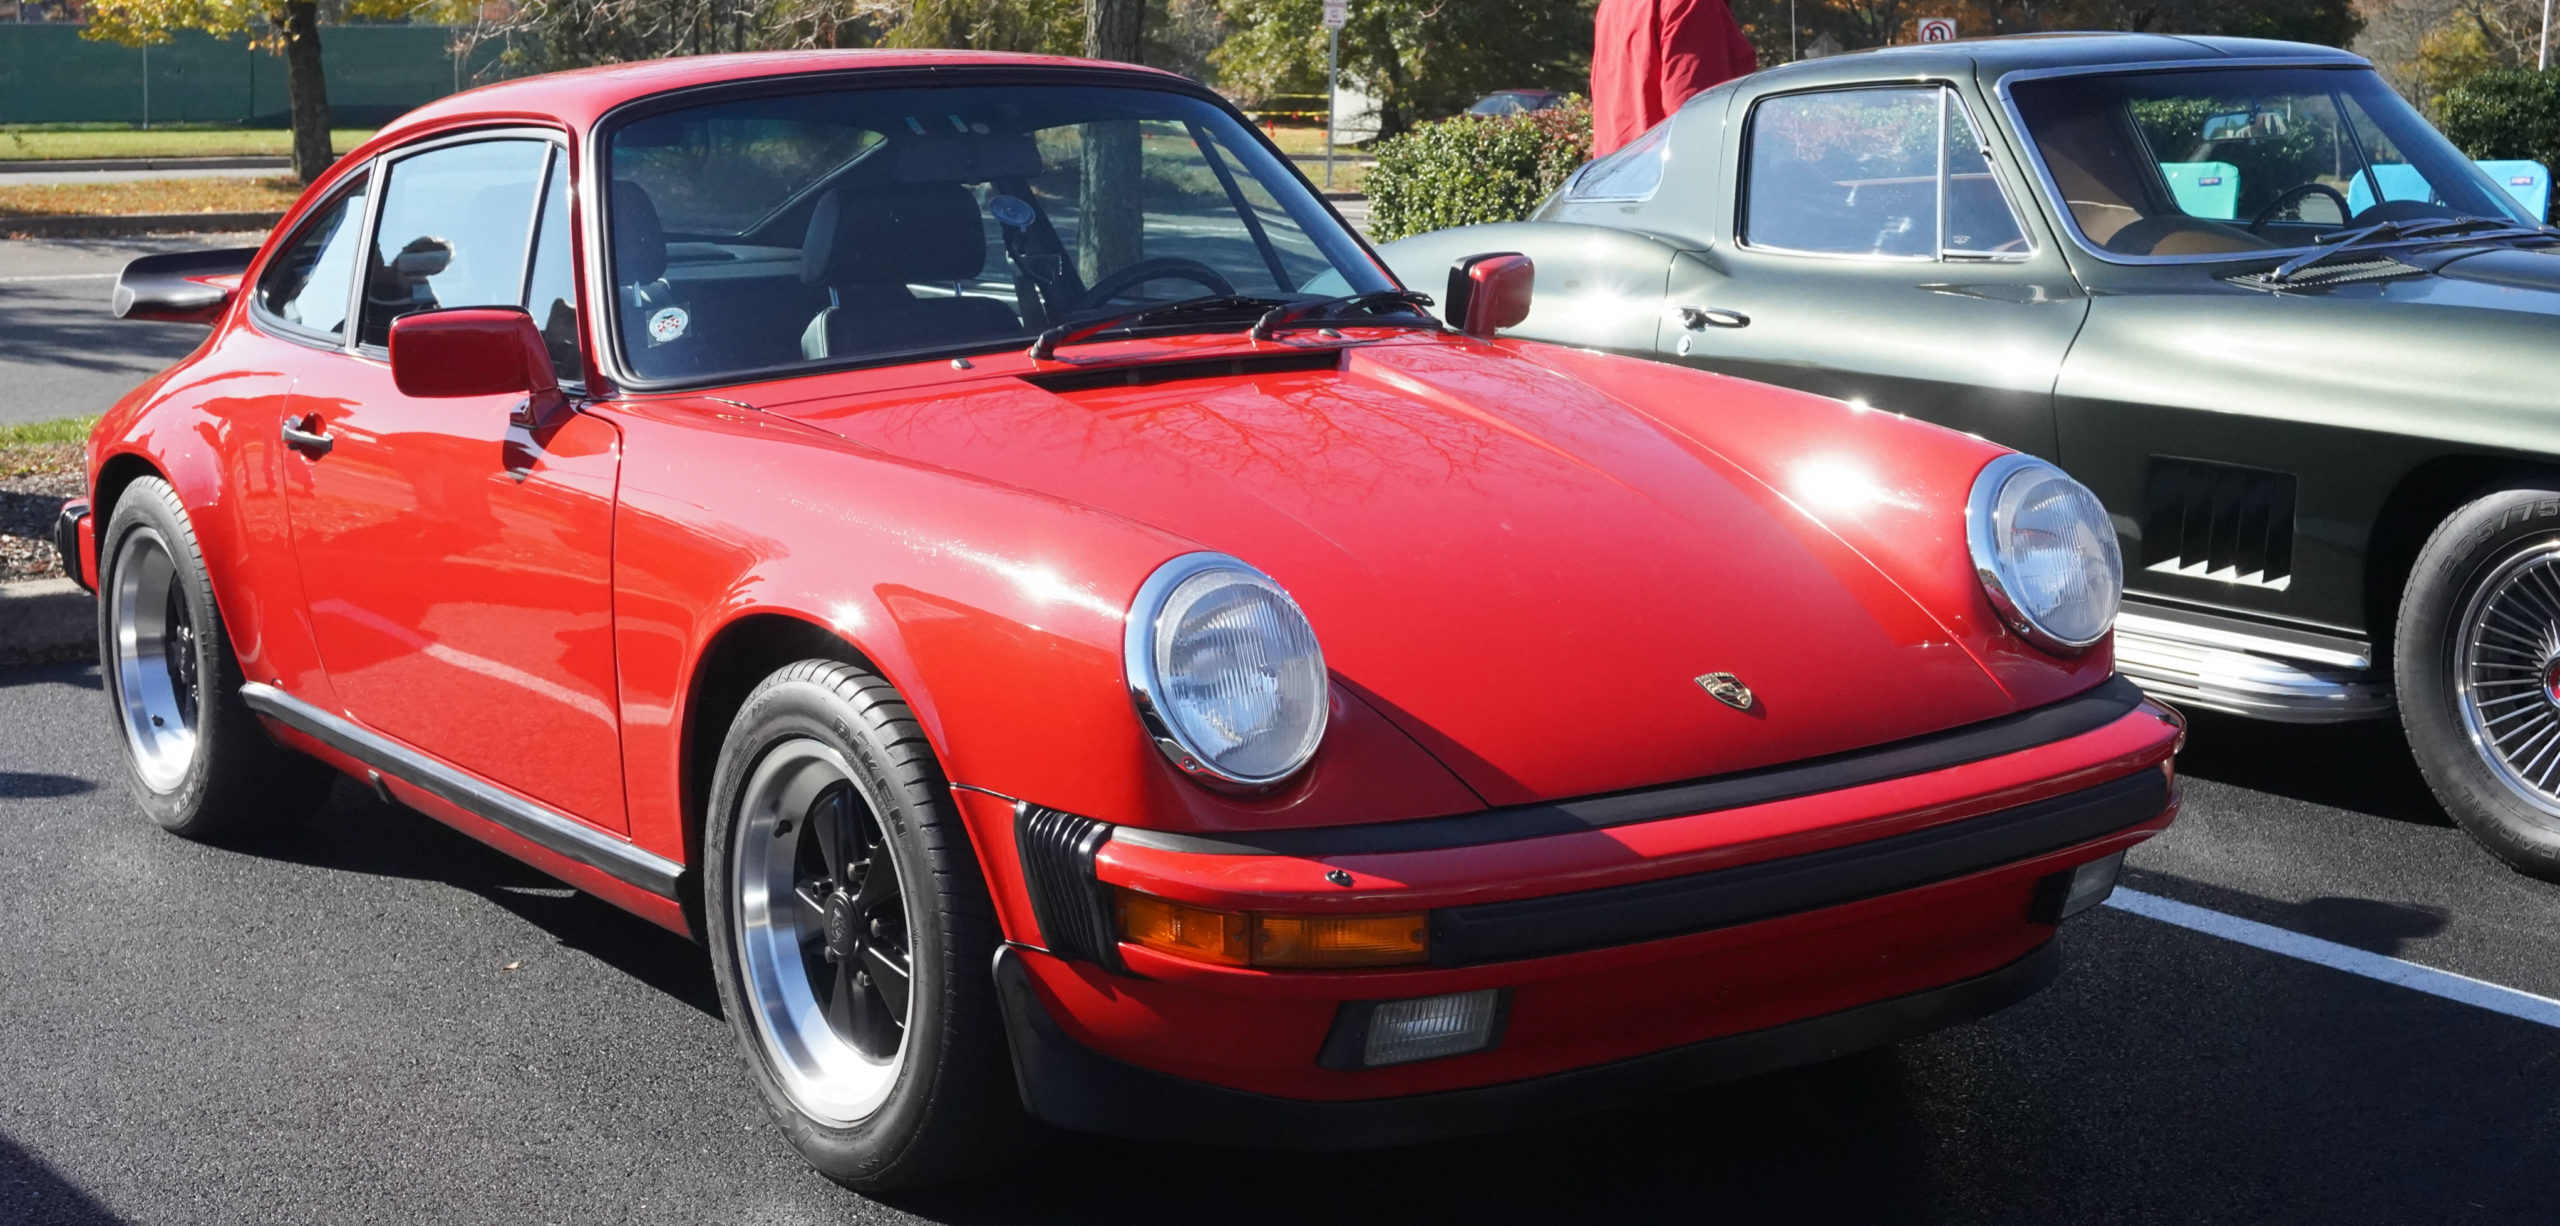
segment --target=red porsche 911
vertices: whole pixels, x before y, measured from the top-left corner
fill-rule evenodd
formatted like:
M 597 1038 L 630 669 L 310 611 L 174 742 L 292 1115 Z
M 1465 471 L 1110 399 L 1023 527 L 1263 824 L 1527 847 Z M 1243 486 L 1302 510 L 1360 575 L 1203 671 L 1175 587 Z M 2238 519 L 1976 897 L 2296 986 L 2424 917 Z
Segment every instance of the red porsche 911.
M 1048 1126 L 1180 1141 L 1339 1149 L 1493 1129 L 1879 1044 L 2002 1008 L 2055 974 L 2057 924 L 2107 895 L 2125 851 L 2172 820 L 2177 719 L 2111 674 L 2121 558 L 2102 507 L 2061 471 L 1962 434 L 1733 379 L 1501 337 L 1526 311 L 1535 270 L 1500 252 L 1458 262 L 1434 318 L 1232 107 L 1181 77 L 1130 67 L 977 53 L 710 56 L 517 80 L 439 101 L 390 126 L 316 182 L 262 248 L 137 259 L 115 291 L 120 315 L 211 324 L 205 345 L 107 414 L 58 534 L 71 569 L 99 591 L 104 685 L 141 807 L 189 838 L 291 826 L 344 774 L 705 946 L 750 1078 L 791 1143 L 821 1172 L 864 1189 L 947 1179 L 1005 1158 Z

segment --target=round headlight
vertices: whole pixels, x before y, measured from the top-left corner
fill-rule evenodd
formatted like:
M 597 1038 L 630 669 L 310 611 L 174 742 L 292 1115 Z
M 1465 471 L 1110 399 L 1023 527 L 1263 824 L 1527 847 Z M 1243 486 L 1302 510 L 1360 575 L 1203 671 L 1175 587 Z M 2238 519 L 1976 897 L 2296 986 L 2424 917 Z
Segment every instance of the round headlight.
M 1272 785 L 1295 773 L 1312 757 L 1325 731 L 1328 705 L 1327 671 L 1311 625 L 1293 600 L 1267 576 L 1231 556 L 1197 552 L 1165 562 L 1140 588 L 1127 622 L 1124 650 L 1128 684 L 1147 733 L 1184 772 L 1211 784 L 1250 789 Z
M 1968 507 L 1968 539 L 1974 563 L 1990 599 L 2005 621 L 2030 643 L 2059 654 L 2075 653 L 2099 641 L 2113 625 L 2123 589 L 2123 565 L 2114 526 L 2096 495 L 2053 465 L 2027 455 L 2009 454 L 1992 461 L 1974 481 Z

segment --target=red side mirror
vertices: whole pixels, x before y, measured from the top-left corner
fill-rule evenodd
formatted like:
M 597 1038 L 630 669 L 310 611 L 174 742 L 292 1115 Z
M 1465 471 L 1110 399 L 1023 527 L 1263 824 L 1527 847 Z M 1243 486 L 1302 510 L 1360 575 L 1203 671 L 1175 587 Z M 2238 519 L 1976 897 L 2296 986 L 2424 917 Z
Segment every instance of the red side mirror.
M 1452 264 L 1445 304 L 1446 318 L 1470 336 L 1490 337 L 1500 329 L 1519 325 L 1530 313 L 1534 280 L 1534 262 L 1521 253 L 1493 253 L 1467 256 Z
M 414 313 L 394 319 L 390 333 L 390 363 L 395 385 L 404 396 L 441 398 L 527 394 L 532 417 L 561 397 L 545 344 L 529 314 L 516 308 L 461 308 Z

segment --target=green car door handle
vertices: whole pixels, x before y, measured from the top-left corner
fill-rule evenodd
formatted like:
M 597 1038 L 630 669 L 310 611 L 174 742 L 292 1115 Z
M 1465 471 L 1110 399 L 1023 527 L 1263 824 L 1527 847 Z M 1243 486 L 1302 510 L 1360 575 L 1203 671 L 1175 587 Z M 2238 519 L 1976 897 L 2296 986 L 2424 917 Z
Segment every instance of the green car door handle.
M 1683 325 L 1690 330 L 1702 330 L 1708 327 L 1739 328 L 1749 326 L 1750 318 L 1741 312 L 1720 308 L 1707 308 L 1684 306 L 1678 309 Z

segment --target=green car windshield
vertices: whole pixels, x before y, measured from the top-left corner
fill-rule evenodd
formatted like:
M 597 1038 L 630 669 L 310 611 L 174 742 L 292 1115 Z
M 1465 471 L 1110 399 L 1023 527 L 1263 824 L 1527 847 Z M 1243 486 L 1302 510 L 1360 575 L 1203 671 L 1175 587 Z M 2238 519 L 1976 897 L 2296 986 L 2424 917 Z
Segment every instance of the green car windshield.
M 2252 256 L 2301 249 L 2342 230 L 2389 221 L 2478 218 L 2514 225 L 2538 224 L 2369 69 L 2230 68 L 2055 77 L 2015 83 L 2009 93 L 2054 190 L 2083 242 L 2104 254 L 2139 257 L 2200 258 Z
M 958 82 L 914 88 L 840 86 L 703 101 L 654 111 L 616 125 L 605 139 L 610 270 L 622 362 L 642 383 L 701 382 L 1020 347 L 1048 329 L 1185 304 L 1127 328 L 1242 328 L 1274 306 L 1389 290 L 1393 283 L 1294 171 L 1222 106 L 1178 90 L 1104 85 Z

